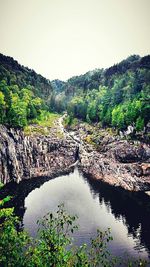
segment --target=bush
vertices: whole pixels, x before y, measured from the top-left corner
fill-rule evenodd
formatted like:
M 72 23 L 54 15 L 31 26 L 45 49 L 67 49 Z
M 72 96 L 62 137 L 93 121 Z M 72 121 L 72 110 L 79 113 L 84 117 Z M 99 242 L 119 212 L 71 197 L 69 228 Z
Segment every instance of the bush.
M 140 117 L 138 117 L 136 121 L 136 131 L 138 131 L 138 132 L 143 130 L 144 128 L 144 119 Z
M 39 227 L 37 240 L 32 238 L 24 231 L 17 231 L 16 226 L 19 222 L 18 218 L 14 216 L 13 209 L 5 208 L 7 209 L 2 208 L 0 211 L 0 266 L 7 267 L 72 267 L 92 267 L 101 266 L 110 267 L 120 263 L 121 267 L 121 262 L 109 253 L 107 247 L 108 242 L 112 239 L 109 229 L 104 232 L 99 231 L 98 229 L 96 238 L 92 239 L 90 248 L 85 244 L 79 247 L 72 246 L 72 241 L 71 234 L 79 227 L 75 224 L 76 216 L 69 215 L 65 210 L 63 205 L 59 205 L 56 213 L 54 214 L 50 213 L 38 222 Z M 146 266 L 146 262 L 140 260 L 135 262 L 128 260 L 124 266 Z

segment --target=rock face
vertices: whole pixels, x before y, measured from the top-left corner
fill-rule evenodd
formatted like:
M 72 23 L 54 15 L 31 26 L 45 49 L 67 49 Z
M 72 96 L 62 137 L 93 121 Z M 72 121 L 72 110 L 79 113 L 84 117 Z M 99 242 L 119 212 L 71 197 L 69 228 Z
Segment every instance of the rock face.
M 95 179 L 99 179 L 112 185 L 121 187 L 131 191 L 150 190 L 150 145 L 135 141 L 120 140 L 118 136 L 114 136 L 103 130 L 97 132 L 92 127 L 87 129 L 81 125 L 78 125 L 76 129 L 70 131 L 69 133 L 63 129 L 62 123 L 63 117 L 62 117 L 55 123 L 56 129 L 54 129 L 46 135 L 33 135 L 27 136 L 20 130 L 8 129 L 4 126 L 0 126 L 0 181 L 5 184 L 13 180 L 17 182 L 34 177 L 45 176 L 51 177 L 54 175 L 58 175 L 70 170 L 75 166 L 74 162 L 78 163 L 79 168 L 84 174 L 89 175 Z M 53 133 L 59 129 L 63 137 L 58 137 Z M 94 134 L 94 143 L 92 140 L 93 132 Z
M 150 150 L 147 145 L 142 144 L 134 145 L 136 144 L 131 144 L 128 142 L 123 142 L 118 144 L 116 149 L 115 150 L 115 156 L 118 161 L 122 163 L 132 163 L 141 161 L 145 161 L 150 160 Z
M 52 134 L 45 136 L 25 136 L 21 130 L 8 129 L 4 126 L 0 126 L 0 181 L 5 184 L 13 180 L 18 182 L 24 179 L 28 179 L 32 177 L 41 176 L 50 176 L 57 173 L 61 173 L 69 169 L 71 165 L 75 162 L 76 158 L 77 146 L 75 142 L 62 138 L 61 139 Z
M 83 173 L 90 176 L 95 179 L 101 180 L 115 186 L 118 186 L 131 191 L 150 190 L 150 145 L 143 143 L 139 141 L 132 141 L 122 140 L 118 135 L 114 135 L 103 129 L 100 130 L 97 126 L 91 126 L 81 123 L 71 129 L 74 130 L 74 135 L 80 140 L 80 144 L 79 155 L 80 161 L 78 166 Z
M 85 150 L 80 152 L 80 168 L 82 172 L 93 177 L 95 179 L 99 179 L 112 185 L 119 186 L 127 190 L 134 191 L 146 190 L 150 190 L 150 147 L 145 144 L 141 145 L 141 144 L 135 146 L 135 144 L 131 144 L 127 141 L 114 141 L 105 145 L 105 150 L 99 151 L 92 149 L 93 148 L 87 150 L 85 144 Z

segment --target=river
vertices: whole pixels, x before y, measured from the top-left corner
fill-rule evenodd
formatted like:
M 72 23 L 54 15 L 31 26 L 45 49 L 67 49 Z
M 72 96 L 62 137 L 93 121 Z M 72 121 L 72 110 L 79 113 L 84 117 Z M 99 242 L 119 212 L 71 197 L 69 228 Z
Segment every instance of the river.
M 136 258 L 140 257 L 146 259 L 150 258 L 150 196 L 143 192 L 131 192 L 117 187 L 111 186 L 101 181 L 95 180 L 80 173 L 78 169 L 78 159 L 76 164 L 72 164 L 75 166 L 74 171 L 57 177 L 36 177 L 33 179 L 22 180 L 19 184 L 13 182 L 6 184 L 2 197 L 8 195 L 14 196 L 10 204 L 15 207 L 15 213 L 21 218 L 23 227 L 34 237 L 37 231 L 37 220 L 49 212 L 53 212 L 57 210 L 57 206 L 61 203 L 64 203 L 65 208 L 70 214 L 79 216 L 77 222 L 79 226 L 79 230 L 73 234 L 74 243 L 80 245 L 83 243 L 89 244 L 90 240 L 96 233 L 96 229 L 107 230 L 107 228 L 111 228 L 111 233 L 113 237 L 113 241 L 110 242 L 109 247 L 113 255 L 121 256 L 125 257 L 125 253 Z M 86 150 L 82 141 L 72 134 L 66 132 L 63 127 L 62 122 L 64 116 L 59 119 L 58 124 L 59 129 L 66 135 L 66 138 L 71 138 L 78 144 L 82 152 L 86 154 Z
M 23 217 L 23 222 L 24 228 L 30 232 L 32 236 L 36 235 L 37 228 L 36 221 L 48 212 L 53 212 L 57 210 L 57 206 L 61 203 L 64 203 L 66 210 L 71 214 L 75 214 L 79 217 L 77 221 L 79 225 L 79 230 L 74 235 L 75 243 L 79 245 L 83 243 L 89 243 L 90 238 L 94 236 L 97 228 L 105 231 L 109 226 L 111 229 L 111 233 L 114 239 L 109 245 L 112 254 L 121 256 L 125 253 L 136 258 L 140 257 L 144 258 L 148 258 L 150 251 L 150 197 L 143 193 L 133 193 L 117 188 L 111 186 L 99 181 L 94 181 L 88 177 L 84 177 L 76 168 L 72 173 L 55 178 L 45 182 L 45 183 L 38 188 L 36 188 L 36 179 L 34 179 L 34 185 L 35 189 L 30 192 L 24 200 L 25 210 Z

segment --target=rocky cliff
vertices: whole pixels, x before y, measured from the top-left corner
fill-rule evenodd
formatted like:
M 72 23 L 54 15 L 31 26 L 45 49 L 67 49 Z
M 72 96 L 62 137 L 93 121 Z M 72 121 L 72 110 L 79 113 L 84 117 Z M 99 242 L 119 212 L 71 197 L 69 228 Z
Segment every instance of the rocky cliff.
M 56 134 L 52 133 L 45 135 L 35 135 L 25 136 L 24 132 L 20 130 L 9 129 L 1 125 L 0 128 L 0 182 L 5 184 L 11 181 L 15 181 L 18 182 L 24 179 L 28 179 L 32 177 L 43 176 L 50 176 L 58 173 L 62 173 L 70 168 L 72 164 L 76 161 L 76 155 L 77 147 L 76 143 L 69 139 L 61 138 L 57 138 Z
M 11 181 L 15 181 L 18 183 L 22 180 L 43 176 L 52 177 L 63 173 L 72 169 L 77 159 L 79 159 L 78 164 L 80 171 L 87 175 L 89 175 L 95 179 L 101 180 L 115 186 L 118 186 L 131 191 L 150 190 L 150 148 L 149 144 L 142 143 L 138 141 L 133 141 L 121 140 L 118 136 L 110 135 L 107 131 L 98 129 L 88 125 L 78 124 L 75 128 L 68 132 L 63 129 L 62 123 L 63 117 L 62 117 L 55 123 L 55 127 L 53 128 L 45 134 L 34 134 L 26 135 L 23 131 L 19 130 L 9 129 L 3 126 L 0 126 L 0 181 L 5 184 Z M 58 136 L 57 131 L 61 131 L 61 136 Z
M 80 123 L 74 127 L 71 131 L 73 130 L 75 138 L 80 141 L 80 145 L 79 154 L 80 161 L 78 165 L 80 169 L 84 174 L 89 175 L 94 179 L 101 180 L 115 186 L 118 186 L 131 191 L 143 191 L 150 190 L 150 145 L 136 140 L 129 140 L 121 139 L 118 135 L 114 135 L 103 129 L 99 129 L 98 127 L 90 126 L 88 124 Z
M 84 174 L 89 175 L 95 179 L 101 180 L 115 186 L 119 186 L 127 190 L 134 191 L 143 191 L 150 190 L 150 149 L 146 144 L 141 148 L 139 144 L 136 148 L 133 144 L 131 144 L 127 141 L 118 141 L 111 143 L 105 147 L 105 152 L 94 150 L 89 148 L 88 153 L 81 153 L 80 168 Z

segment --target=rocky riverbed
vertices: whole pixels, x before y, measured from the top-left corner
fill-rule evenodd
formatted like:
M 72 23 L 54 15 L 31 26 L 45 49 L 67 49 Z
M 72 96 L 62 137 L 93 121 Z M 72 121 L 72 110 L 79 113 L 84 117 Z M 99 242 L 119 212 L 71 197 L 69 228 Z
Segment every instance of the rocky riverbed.
M 119 186 L 130 191 L 150 190 L 150 148 L 149 144 L 142 143 L 138 141 L 133 141 L 122 140 L 120 137 L 102 129 L 82 123 L 77 124 L 76 126 L 65 130 L 62 125 L 63 117 L 62 117 L 55 122 L 55 126 L 46 130 L 46 134 L 42 134 L 39 128 L 37 133 L 27 135 L 21 130 L 9 129 L 4 126 L 0 126 L 0 181 L 5 184 L 11 181 L 15 181 L 19 183 L 21 180 L 33 178 L 33 177 L 58 175 L 70 170 L 73 168 L 75 163 L 78 163 L 78 168 L 85 174 L 90 176 L 95 179 L 101 180 L 115 186 Z
M 78 165 L 80 169 L 84 174 L 89 175 L 95 179 L 101 180 L 115 186 L 119 186 L 127 190 L 134 191 L 146 190 L 150 190 L 150 148 L 149 144 L 138 142 L 140 141 L 127 140 L 123 140 L 117 135 L 111 134 L 107 131 L 102 129 L 101 130 L 96 127 L 93 127 L 83 123 L 81 123 L 71 128 L 70 130 L 72 135 L 78 140 L 80 140 L 79 155 L 80 161 Z

